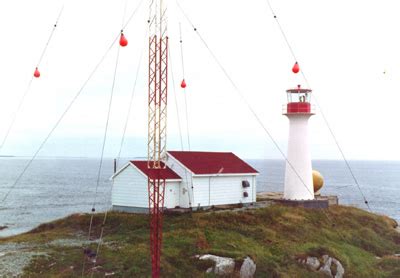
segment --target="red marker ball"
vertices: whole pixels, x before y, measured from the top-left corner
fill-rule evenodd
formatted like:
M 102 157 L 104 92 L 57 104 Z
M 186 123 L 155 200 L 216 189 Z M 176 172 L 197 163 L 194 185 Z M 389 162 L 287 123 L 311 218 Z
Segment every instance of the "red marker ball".
M 295 61 L 295 63 L 292 69 L 293 73 L 297 74 L 300 70 L 300 68 L 297 61 L 296 63 Z
M 36 68 L 34 73 L 34 77 L 37 78 L 41 77 L 40 76 L 40 73 L 37 67 Z
M 186 83 L 184 78 L 181 83 L 181 88 L 186 88 L 187 84 L 186 86 Z
M 122 32 L 120 38 L 119 44 L 120 42 L 120 46 L 124 47 L 128 45 L 128 41 Z

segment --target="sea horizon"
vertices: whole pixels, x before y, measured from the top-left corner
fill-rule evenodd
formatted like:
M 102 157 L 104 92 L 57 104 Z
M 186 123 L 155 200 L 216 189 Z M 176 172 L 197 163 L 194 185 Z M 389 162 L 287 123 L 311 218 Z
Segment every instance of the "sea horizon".
M 26 232 L 42 223 L 61 218 L 73 213 L 88 213 L 91 209 L 96 188 L 96 178 L 100 159 L 92 158 L 72 158 L 68 157 L 58 158 L 39 157 L 39 159 L 34 161 L 16 187 L 12 191 L 0 211 L 0 225 L 9 227 L 0 232 L 0 237 Z M 365 195 L 373 212 L 386 215 L 400 222 L 399 204 L 400 192 L 400 163 L 388 161 L 367 161 L 349 161 L 360 185 L 361 189 Z M 340 204 L 356 206 L 362 209 L 366 209 L 362 196 L 349 173 L 344 162 L 339 160 L 313 160 L 313 168 L 321 172 L 325 179 L 325 184 L 320 193 L 324 195 L 338 195 Z M 283 186 L 285 161 L 277 159 L 244 159 L 260 173 L 257 179 L 257 192 L 282 192 Z M 0 193 L 3 197 L 29 160 L 21 158 L 1 158 L 0 163 L 0 174 L 3 178 L 0 182 Z M 104 160 L 97 196 L 96 211 L 104 211 L 111 208 L 110 193 L 111 183 L 109 179 L 113 172 L 113 159 L 108 158 Z M 126 163 L 128 159 L 124 158 L 119 161 L 119 167 Z

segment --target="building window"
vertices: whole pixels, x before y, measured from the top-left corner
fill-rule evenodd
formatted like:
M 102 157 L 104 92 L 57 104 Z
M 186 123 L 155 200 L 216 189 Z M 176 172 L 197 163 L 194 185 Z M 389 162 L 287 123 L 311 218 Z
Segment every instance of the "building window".
M 246 180 L 242 181 L 242 186 L 243 188 L 247 188 L 250 187 L 250 183 Z

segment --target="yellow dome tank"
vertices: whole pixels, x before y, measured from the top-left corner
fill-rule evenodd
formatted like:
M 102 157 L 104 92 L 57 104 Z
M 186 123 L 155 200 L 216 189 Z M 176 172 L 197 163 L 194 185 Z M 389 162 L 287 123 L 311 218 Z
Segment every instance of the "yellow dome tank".
M 324 183 L 324 179 L 323 177 L 318 171 L 314 170 L 312 171 L 313 181 L 314 193 L 318 194 L 320 189 L 323 187 Z

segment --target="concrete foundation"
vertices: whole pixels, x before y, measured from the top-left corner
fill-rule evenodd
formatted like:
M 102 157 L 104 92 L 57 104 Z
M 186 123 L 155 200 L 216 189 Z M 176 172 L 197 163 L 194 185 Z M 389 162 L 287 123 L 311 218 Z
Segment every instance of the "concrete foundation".
M 339 203 L 338 197 L 334 195 L 328 196 L 316 195 L 314 200 L 290 200 L 284 199 L 284 194 L 281 192 L 261 192 L 257 194 L 257 202 L 268 201 L 279 204 L 296 207 L 315 208 L 327 208 L 332 205 L 338 205 Z
M 134 213 L 149 214 L 149 210 L 148 208 L 138 207 L 121 206 L 117 206 L 113 205 L 112 208 L 113 211 L 123 212 Z
M 287 200 L 283 199 L 281 200 L 275 200 L 274 203 L 281 204 L 286 206 L 295 207 L 301 207 L 306 208 L 321 209 L 327 208 L 329 207 L 329 203 L 327 199 L 325 200 Z
M 314 200 L 288 200 L 283 198 L 283 192 L 258 192 L 257 195 L 257 202 L 251 203 L 246 203 L 214 206 L 210 206 L 191 208 L 184 208 L 164 209 L 164 214 L 178 214 L 185 213 L 193 211 L 201 210 L 208 211 L 206 210 L 213 211 L 240 210 L 253 209 L 267 207 L 273 204 L 280 204 L 293 207 L 316 208 L 316 209 L 323 208 L 327 208 L 332 205 L 338 205 L 339 203 L 338 197 L 333 195 L 327 196 L 316 195 Z M 131 213 L 137 213 L 148 214 L 149 212 L 148 208 L 139 207 L 117 206 L 113 206 L 112 209 L 114 211 L 126 212 Z

